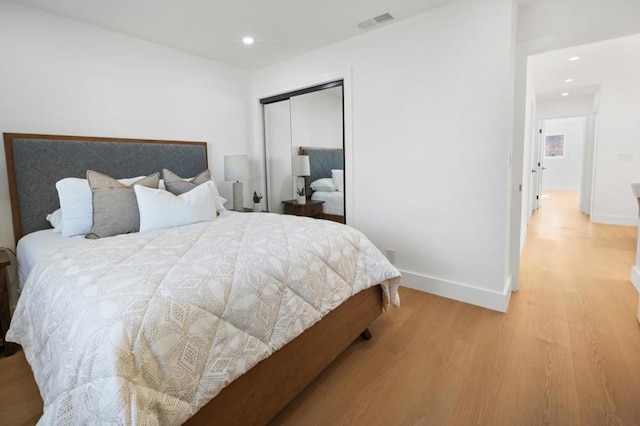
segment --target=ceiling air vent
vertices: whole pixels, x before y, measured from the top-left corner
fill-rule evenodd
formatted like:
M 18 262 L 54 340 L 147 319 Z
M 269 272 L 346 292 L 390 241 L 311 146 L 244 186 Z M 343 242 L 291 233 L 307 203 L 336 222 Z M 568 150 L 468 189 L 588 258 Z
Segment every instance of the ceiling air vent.
M 378 24 L 381 24 L 390 21 L 394 19 L 393 16 L 388 13 L 384 13 L 384 14 L 377 16 L 373 18 Z
M 383 14 L 359 23 L 358 27 L 365 30 L 390 21 L 394 19 L 392 15 L 388 13 Z

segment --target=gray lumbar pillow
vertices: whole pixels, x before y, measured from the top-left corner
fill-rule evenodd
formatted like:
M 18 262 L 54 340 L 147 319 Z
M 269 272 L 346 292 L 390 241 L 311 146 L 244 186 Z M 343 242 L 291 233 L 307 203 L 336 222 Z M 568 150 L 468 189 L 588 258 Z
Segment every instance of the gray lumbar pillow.
M 163 169 L 163 176 L 166 189 L 174 195 L 180 195 L 189 191 L 201 184 L 211 180 L 211 175 L 209 169 L 204 170 L 192 179 L 184 179 L 167 169 Z
M 157 189 L 159 184 L 159 172 L 136 181 L 130 187 L 107 175 L 90 170 L 87 170 L 87 180 L 92 191 L 93 211 L 93 223 L 90 233 L 85 238 L 100 238 L 139 231 L 140 221 L 137 201 L 133 186 L 138 185 Z

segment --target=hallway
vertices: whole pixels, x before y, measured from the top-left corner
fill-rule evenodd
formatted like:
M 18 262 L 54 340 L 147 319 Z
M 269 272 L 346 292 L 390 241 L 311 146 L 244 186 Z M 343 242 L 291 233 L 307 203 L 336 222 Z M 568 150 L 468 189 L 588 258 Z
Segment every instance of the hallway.
M 408 289 L 402 289 L 402 307 L 382 316 L 372 325 L 373 340 L 366 342 L 356 342 L 274 420 L 274 424 L 461 425 L 569 425 L 640 424 L 640 327 L 636 320 L 638 294 L 630 282 L 630 271 L 634 258 L 637 228 L 593 224 L 578 211 L 576 194 L 556 192 L 547 197 L 530 223 L 521 269 L 521 290 L 512 296 L 508 314 L 503 314 Z
M 537 338 L 535 343 L 529 341 L 532 351 L 525 356 L 539 364 L 546 358 L 545 365 L 538 365 L 537 386 L 544 386 L 558 405 L 549 407 L 561 424 L 576 424 L 579 419 L 584 424 L 640 424 L 640 327 L 636 320 L 638 294 L 630 281 L 630 269 L 635 260 L 637 228 L 608 225 L 591 224 L 588 217 L 579 212 L 576 192 L 553 192 L 543 199 L 542 206 L 534 216 L 530 224 L 521 269 L 521 290 L 517 298 L 513 298 L 509 314 L 517 314 L 520 309 L 528 309 L 527 331 Z

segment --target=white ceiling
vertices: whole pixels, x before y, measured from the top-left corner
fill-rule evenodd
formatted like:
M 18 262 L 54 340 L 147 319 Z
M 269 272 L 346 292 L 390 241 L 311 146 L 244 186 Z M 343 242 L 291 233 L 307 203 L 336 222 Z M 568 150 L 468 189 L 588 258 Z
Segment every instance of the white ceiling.
M 364 33 L 356 24 L 387 12 L 394 16 L 395 20 L 366 30 L 370 31 L 458 0 L 106 0 L 11 0 L 17 3 L 34 7 L 162 45 L 249 70 L 254 70 L 337 42 Z M 241 41 L 247 34 L 257 41 L 251 46 L 244 46 Z M 525 5 L 537 0 L 517 0 L 519 5 Z
M 640 63 L 640 34 L 601 42 L 563 49 L 532 56 L 529 60 L 533 82 L 538 100 L 544 100 L 561 98 L 562 92 L 568 92 L 570 97 L 591 95 L 597 91 L 600 85 L 616 67 Z M 577 55 L 580 59 L 576 61 L 571 61 L 567 59 Z M 566 83 L 565 80 L 570 78 L 574 80 L 570 83 Z
M 183 51 L 246 69 L 257 69 L 363 33 L 356 24 L 387 12 L 391 13 L 397 20 L 366 30 L 371 31 L 451 2 L 456 0 L 231 0 L 12 0 L 18 3 L 38 8 Z M 245 47 L 240 40 L 247 34 L 255 38 L 255 45 Z

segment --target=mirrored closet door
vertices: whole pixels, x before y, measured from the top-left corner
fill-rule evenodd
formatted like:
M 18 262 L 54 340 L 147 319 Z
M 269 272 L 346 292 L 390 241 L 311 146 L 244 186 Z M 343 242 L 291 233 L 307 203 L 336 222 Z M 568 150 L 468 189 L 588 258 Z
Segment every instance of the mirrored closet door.
M 272 212 L 312 215 L 304 212 L 314 212 L 314 216 L 345 223 L 344 162 L 344 132 L 343 91 L 342 80 L 320 86 L 260 100 L 263 105 L 265 163 L 267 188 L 266 197 L 268 210 Z

